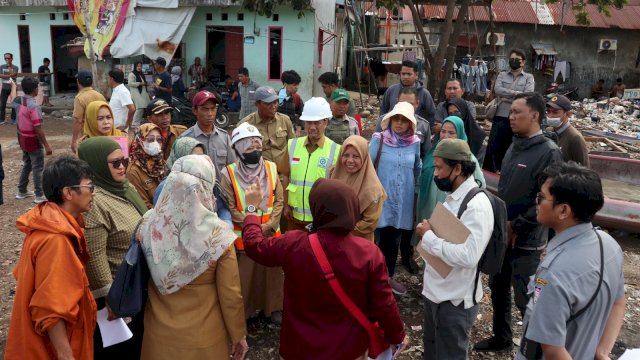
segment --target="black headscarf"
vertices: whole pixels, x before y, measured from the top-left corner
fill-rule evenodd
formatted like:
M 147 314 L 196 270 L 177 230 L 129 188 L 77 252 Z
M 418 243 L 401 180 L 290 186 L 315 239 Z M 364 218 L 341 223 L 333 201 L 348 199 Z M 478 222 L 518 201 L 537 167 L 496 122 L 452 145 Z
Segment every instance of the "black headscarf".
M 140 83 L 144 81 L 144 77 L 142 73 L 137 71 L 137 66 L 138 64 L 142 65 L 142 63 L 140 62 L 136 62 L 134 65 L 134 67 L 132 73 L 135 75 L 137 84 L 138 83 Z M 141 85 L 140 84 L 137 88 L 140 94 L 142 93 L 143 86 Z
M 324 229 L 331 230 L 344 236 L 354 230 L 356 224 L 360 219 L 360 213 L 358 197 L 352 188 L 342 181 L 331 179 L 319 179 L 314 184 L 309 195 L 309 199 L 310 207 L 313 218 L 313 226 L 315 230 Z
M 465 132 L 467 134 L 469 147 L 474 155 L 478 157 L 480 154 L 483 142 L 486 135 L 483 128 L 479 125 L 475 119 L 471 114 L 467 102 L 461 98 L 448 99 L 445 109 L 450 105 L 454 105 L 459 110 L 461 119 L 463 120 Z

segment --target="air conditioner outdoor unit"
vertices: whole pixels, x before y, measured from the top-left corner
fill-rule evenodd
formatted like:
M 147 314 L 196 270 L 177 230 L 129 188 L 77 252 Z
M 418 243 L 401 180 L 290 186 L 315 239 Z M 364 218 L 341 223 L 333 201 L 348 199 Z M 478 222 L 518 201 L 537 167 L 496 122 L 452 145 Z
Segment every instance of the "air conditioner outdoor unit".
M 613 39 L 600 39 L 599 44 L 598 51 L 607 51 L 611 50 L 612 51 L 617 50 L 617 40 Z
M 486 41 L 486 45 L 491 45 L 504 46 L 505 44 L 505 33 L 494 33 L 488 32 L 490 33 L 487 33 Z

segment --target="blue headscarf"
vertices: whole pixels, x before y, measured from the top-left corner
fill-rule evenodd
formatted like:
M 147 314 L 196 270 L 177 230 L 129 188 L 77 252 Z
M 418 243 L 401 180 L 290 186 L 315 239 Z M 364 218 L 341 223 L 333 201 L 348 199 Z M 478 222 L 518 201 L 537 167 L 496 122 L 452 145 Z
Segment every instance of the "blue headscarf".
M 434 182 L 434 159 L 433 154 L 437 146 L 436 142 L 425 156 L 423 162 L 418 199 L 416 206 L 417 222 L 430 218 L 437 202 L 443 203 L 446 197 L 445 193 L 438 189 Z M 464 128 L 464 124 L 462 119 L 456 116 L 449 116 L 443 120 L 443 124 L 450 123 L 455 127 L 457 138 L 462 140 L 467 141 L 467 136 Z M 475 156 L 472 153 L 472 159 L 476 165 L 476 168 L 473 175 L 481 188 L 486 188 L 486 183 L 481 168 Z

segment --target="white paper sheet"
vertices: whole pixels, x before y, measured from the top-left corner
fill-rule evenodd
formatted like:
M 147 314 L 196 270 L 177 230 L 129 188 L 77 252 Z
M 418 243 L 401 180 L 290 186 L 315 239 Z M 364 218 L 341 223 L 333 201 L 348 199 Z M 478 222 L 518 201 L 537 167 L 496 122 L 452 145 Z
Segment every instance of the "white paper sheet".
M 103 345 L 105 348 L 125 341 L 133 337 L 133 335 L 126 324 L 123 319 L 119 318 L 112 321 L 107 320 L 108 312 L 106 307 L 97 312 L 97 323 L 100 329 Z
M 640 349 L 626 349 L 619 359 L 620 360 L 640 360 Z

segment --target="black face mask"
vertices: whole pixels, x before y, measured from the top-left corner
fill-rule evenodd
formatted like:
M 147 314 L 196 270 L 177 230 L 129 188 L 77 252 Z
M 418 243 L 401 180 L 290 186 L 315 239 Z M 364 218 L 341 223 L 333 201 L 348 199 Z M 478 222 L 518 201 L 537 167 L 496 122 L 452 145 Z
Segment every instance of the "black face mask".
M 509 61 L 509 65 L 512 70 L 516 70 L 520 68 L 521 66 L 521 61 L 518 59 L 510 59 Z
M 258 164 L 262 156 L 262 152 L 258 150 L 248 153 L 243 154 L 242 159 L 241 159 L 244 164 L 249 165 L 253 165 Z
M 452 169 L 448 175 L 444 178 L 439 178 L 436 176 L 434 176 L 434 182 L 438 188 L 440 190 L 444 192 L 452 192 L 453 188 L 453 184 L 456 179 L 457 179 L 458 175 L 452 180 L 450 179 L 450 175 L 451 175 L 454 169 Z

